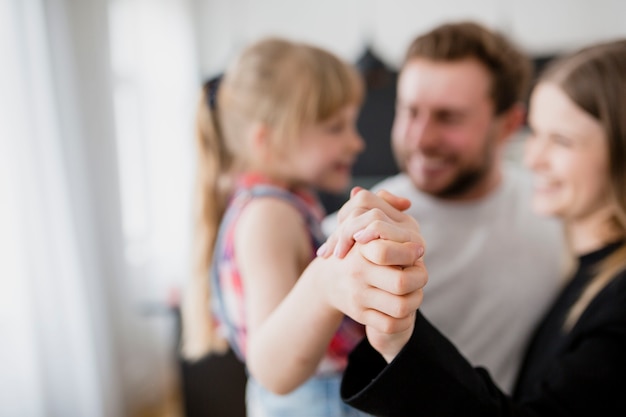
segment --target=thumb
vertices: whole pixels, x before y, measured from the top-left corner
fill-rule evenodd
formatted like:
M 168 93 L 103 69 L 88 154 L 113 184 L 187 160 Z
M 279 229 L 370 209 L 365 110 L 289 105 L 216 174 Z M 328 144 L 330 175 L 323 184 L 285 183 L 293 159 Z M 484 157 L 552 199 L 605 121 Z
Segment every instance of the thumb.
M 403 211 L 407 209 L 411 206 L 411 201 L 403 197 L 397 196 L 383 189 L 384 190 L 380 190 L 375 194 L 384 200 L 389 204 L 399 211 Z

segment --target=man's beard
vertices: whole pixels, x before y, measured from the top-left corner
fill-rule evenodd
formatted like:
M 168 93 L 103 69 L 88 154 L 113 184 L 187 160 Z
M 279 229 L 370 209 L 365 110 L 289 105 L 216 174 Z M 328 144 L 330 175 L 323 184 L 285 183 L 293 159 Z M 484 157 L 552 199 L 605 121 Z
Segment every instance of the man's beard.
M 489 173 L 492 163 L 490 159 L 487 159 L 484 163 L 476 167 L 466 168 L 459 172 L 453 182 L 443 189 L 437 192 L 430 193 L 435 196 L 444 199 L 450 199 L 462 197 L 471 192 L 476 186 L 482 182 Z
M 495 163 L 496 141 L 494 136 L 491 132 L 486 140 L 479 160 L 474 162 L 471 166 L 462 168 L 457 172 L 456 176 L 450 184 L 440 190 L 434 191 L 432 190 L 428 191 L 422 190 L 430 195 L 444 199 L 456 199 L 461 198 L 470 193 L 490 174 Z M 396 157 L 398 164 L 403 172 L 407 172 L 405 159 L 399 164 L 399 158 Z

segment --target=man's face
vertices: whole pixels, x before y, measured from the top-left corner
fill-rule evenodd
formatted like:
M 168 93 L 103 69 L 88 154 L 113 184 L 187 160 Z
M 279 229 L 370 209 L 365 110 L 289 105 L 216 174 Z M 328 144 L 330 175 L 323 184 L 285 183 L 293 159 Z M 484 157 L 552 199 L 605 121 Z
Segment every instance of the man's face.
M 470 59 L 448 62 L 416 58 L 407 62 L 401 72 L 398 83 L 396 113 L 392 131 L 392 145 L 397 162 L 401 170 L 407 173 L 416 187 L 424 192 L 443 198 L 454 199 L 471 199 L 487 194 L 499 179 L 498 164 L 502 124 L 494 114 L 494 106 L 490 94 L 491 82 L 489 72 L 476 60 Z

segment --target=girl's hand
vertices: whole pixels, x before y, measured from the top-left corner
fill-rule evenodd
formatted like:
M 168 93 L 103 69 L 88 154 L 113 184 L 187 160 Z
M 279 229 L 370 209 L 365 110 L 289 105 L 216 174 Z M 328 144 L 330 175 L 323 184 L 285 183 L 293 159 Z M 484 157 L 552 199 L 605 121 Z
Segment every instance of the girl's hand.
M 414 218 L 402 212 L 410 206 L 410 201 L 382 190 L 375 194 L 369 191 L 357 187 L 352 190 L 351 197 L 338 212 L 338 224 L 337 228 L 320 248 L 317 253 L 320 257 L 328 257 L 332 254 L 340 258 L 344 256 L 356 242 L 363 244 L 375 239 L 393 240 L 400 243 L 413 242 L 419 245 L 418 251 L 422 256 L 424 252 L 424 243 L 419 232 L 419 225 Z

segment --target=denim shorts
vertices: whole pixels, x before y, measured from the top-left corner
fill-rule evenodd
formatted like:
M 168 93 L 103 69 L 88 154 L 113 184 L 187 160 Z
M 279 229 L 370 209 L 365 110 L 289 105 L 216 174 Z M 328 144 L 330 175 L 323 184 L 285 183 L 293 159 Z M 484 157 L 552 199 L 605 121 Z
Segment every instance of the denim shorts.
M 286 395 L 276 395 L 265 389 L 251 377 L 249 376 L 246 391 L 246 399 L 247 417 L 365 417 L 370 416 L 347 405 L 341 400 L 340 391 L 341 375 L 334 375 L 330 376 L 314 376 L 297 389 Z

